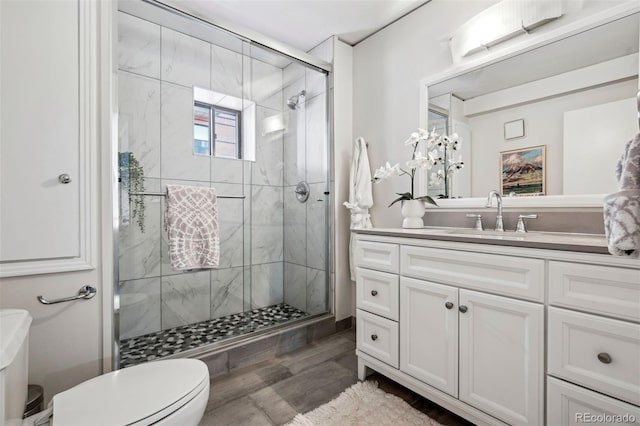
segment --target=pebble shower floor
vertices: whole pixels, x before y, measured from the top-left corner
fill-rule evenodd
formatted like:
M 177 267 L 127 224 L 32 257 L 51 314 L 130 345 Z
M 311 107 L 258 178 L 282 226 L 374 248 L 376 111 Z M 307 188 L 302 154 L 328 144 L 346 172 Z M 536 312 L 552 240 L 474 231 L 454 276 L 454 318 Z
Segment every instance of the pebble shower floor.
M 216 342 L 231 337 L 246 334 L 267 327 L 307 316 L 308 314 L 287 304 L 283 303 L 228 316 L 164 330 L 158 332 L 130 338 L 122 340 L 120 346 L 120 368 L 128 367 Z

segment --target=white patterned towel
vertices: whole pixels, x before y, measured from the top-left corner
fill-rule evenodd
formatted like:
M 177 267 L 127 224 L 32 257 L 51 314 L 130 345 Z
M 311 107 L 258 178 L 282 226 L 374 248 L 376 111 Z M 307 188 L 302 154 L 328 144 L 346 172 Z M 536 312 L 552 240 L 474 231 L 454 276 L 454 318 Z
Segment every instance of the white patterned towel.
M 165 225 L 168 232 L 169 248 L 169 256 L 173 269 L 178 270 L 217 268 L 219 264 L 219 233 L 216 192 L 214 188 L 177 185 L 167 185 Z
M 604 197 L 604 212 L 605 233 L 608 240 L 608 248 L 610 253 L 614 255 L 640 259 L 640 134 L 626 144 L 623 154 L 616 167 L 616 175 L 619 185 L 619 191 Z

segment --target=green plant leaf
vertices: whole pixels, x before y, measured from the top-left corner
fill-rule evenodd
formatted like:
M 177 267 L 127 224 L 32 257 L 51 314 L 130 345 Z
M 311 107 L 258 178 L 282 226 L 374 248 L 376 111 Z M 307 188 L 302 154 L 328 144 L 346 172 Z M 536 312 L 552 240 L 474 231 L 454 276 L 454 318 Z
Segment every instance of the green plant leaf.
M 419 197 L 418 197 L 415 199 L 427 202 L 433 205 L 438 206 L 438 205 L 435 200 L 431 197 L 427 195 Z
M 388 207 L 390 207 L 399 201 L 406 200 L 411 200 L 412 198 L 410 193 L 408 192 L 404 193 L 396 193 L 401 196 L 399 197 L 392 202 Z

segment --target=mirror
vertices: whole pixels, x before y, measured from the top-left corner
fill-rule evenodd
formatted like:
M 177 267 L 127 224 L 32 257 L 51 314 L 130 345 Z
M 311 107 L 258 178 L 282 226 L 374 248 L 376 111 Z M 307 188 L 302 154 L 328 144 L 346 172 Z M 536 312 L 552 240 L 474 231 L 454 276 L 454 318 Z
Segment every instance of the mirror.
M 499 189 L 505 194 L 519 197 L 552 195 L 557 196 L 603 194 L 617 191 L 615 167 L 625 145 L 638 131 L 637 115 L 639 19 L 636 13 L 603 24 L 490 64 L 444 75 L 425 84 L 429 103 L 422 121 L 430 131 L 434 126 L 439 133 L 458 133 L 465 167 L 453 176 L 447 196 L 451 198 L 484 197 L 490 190 Z M 442 197 L 446 191 L 430 172 L 426 178 L 428 195 Z

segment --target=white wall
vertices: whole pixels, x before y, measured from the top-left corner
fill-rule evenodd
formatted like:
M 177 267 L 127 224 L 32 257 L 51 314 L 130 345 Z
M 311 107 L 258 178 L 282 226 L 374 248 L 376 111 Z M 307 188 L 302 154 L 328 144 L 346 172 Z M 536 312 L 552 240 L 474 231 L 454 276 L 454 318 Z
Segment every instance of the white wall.
M 418 127 L 420 120 L 420 80 L 442 72 L 453 65 L 447 41 L 453 30 L 479 12 L 497 2 L 492 0 L 433 0 L 354 47 L 354 137 L 363 136 L 369 141 L 372 167 L 376 167 L 387 161 L 392 163 L 408 161 L 410 150 L 402 145 L 408 134 Z M 401 177 L 385 181 L 374 186 L 374 205 L 372 212 L 375 227 L 400 226 L 400 206 L 387 207 L 395 192 L 405 192 L 408 187 L 408 179 Z M 609 1 L 585 0 L 583 10 L 577 15 L 572 17 L 566 16 L 536 31 L 540 34 L 566 24 L 578 18 L 623 2 L 617 0 Z M 520 37 L 491 50 L 495 52 L 521 42 L 524 38 Z M 469 60 L 478 60 L 476 55 Z
M 477 13 L 496 2 L 495 0 L 468 0 L 454 1 L 434 0 L 425 5 L 354 47 L 354 137 L 363 136 L 369 143 L 369 153 L 372 169 L 376 168 L 388 161 L 392 164 L 409 160 L 411 150 L 402 144 L 411 132 L 415 131 L 419 124 L 420 80 L 428 76 L 440 72 L 452 64 L 448 45 L 445 40 L 452 30 Z M 409 188 L 409 179 L 403 175 L 374 185 L 374 205 L 371 210 L 374 227 L 399 227 L 401 223 L 400 204 L 387 208 L 397 192 L 406 192 Z

